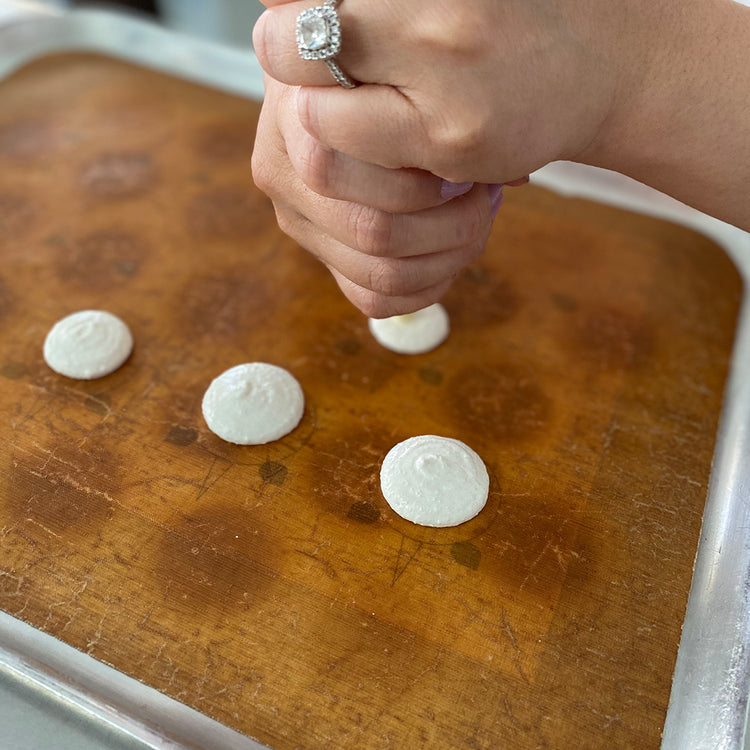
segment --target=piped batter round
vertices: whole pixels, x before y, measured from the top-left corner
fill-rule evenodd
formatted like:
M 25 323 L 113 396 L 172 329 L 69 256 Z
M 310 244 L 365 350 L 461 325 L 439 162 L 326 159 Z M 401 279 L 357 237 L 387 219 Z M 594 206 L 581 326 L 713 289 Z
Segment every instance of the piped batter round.
M 117 316 L 109 312 L 97 310 L 83 310 L 67 316 L 56 323 L 49 332 L 44 342 L 43 353 L 45 361 L 55 372 L 71 378 L 86 380 L 99 378 L 114 372 L 128 359 L 133 347 L 133 338 L 128 326 Z
M 489 491 L 489 476 L 483 461 L 472 449 L 459 440 L 432 435 L 425 435 L 410 438 L 394 446 L 385 457 L 380 471 L 381 489 L 384 497 L 392 509 L 400 516 L 416 524 L 432 527 L 447 527 L 459 525 L 476 516 L 485 506 Z
M 418 354 L 427 352 L 437 347 L 447 338 L 450 328 L 448 315 L 442 304 L 436 303 L 421 310 L 409 314 L 380 319 L 369 319 L 369 329 L 376 340 L 383 346 L 395 352 L 405 354 Z
M 287 370 L 272 364 L 254 362 L 232 367 L 213 380 L 206 391 L 202 403 L 203 415 L 208 426 L 216 435 L 228 442 L 243 445 L 260 445 L 279 439 L 294 430 L 299 423 L 304 412 L 304 395 L 300 384 Z

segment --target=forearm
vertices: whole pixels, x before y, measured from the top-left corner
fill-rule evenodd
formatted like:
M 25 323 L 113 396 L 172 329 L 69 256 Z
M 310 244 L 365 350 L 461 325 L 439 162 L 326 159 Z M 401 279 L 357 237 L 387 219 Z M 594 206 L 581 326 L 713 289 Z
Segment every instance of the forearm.
M 656 26 L 650 42 L 655 48 L 635 58 L 650 60 L 639 78 L 633 76 L 632 90 L 625 93 L 593 143 L 580 157 L 581 161 L 616 170 L 663 191 L 692 206 L 750 231 L 750 9 L 728 0 L 674 4 L 681 9 L 664 19 L 665 25 L 661 30 Z

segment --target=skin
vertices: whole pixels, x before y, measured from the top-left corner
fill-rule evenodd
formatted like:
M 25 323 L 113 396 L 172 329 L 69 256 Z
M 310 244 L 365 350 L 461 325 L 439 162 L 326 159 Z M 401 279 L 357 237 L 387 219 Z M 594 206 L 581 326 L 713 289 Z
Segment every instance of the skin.
M 750 9 L 728 0 L 628 0 L 619 4 L 591 0 L 474 0 L 464 3 L 435 0 L 345 0 L 338 8 L 345 43 L 336 60 L 351 77 L 364 84 L 350 91 L 335 85 L 324 63 L 304 61 L 297 55 L 295 29 L 296 16 L 313 2 L 270 0 L 254 31 L 255 50 L 266 73 L 266 95 L 253 160 L 255 182 L 272 197 L 282 229 L 326 263 L 349 299 L 369 316 L 380 317 L 412 311 L 438 300 L 462 266 L 482 252 L 497 207 L 489 183 L 515 183 L 550 161 L 564 159 L 615 169 L 711 214 L 750 230 L 750 95 Z M 448 200 L 441 196 L 442 180 L 475 185 L 464 195 Z
M 476 185 L 466 194 L 448 201 L 440 197 L 442 179 L 417 169 L 389 169 L 359 161 L 327 147 L 304 131 L 296 109 L 298 90 L 267 79 L 265 100 L 258 127 L 253 158 L 253 172 L 256 184 L 272 198 L 280 228 L 326 264 L 346 296 L 369 317 L 384 317 L 419 310 L 440 298 L 461 268 L 482 253 L 492 221 L 490 193 L 487 185 Z

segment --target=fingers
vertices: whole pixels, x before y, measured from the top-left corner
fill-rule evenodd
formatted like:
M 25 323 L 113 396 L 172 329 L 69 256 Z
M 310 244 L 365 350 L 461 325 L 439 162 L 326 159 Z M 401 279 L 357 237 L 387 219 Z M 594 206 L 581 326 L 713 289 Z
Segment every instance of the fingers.
M 429 141 L 420 113 L 409 99 L 397 89 L 389 86 L 368 85 L 349 90 L 338 87 L 302 87 L 297 90 L 297 111 L 302 127 L 317 140 L 336 150 L 359 160 L 391 169 L 418 167 L 429 160 L 427 145 Z
M 416 295 L 453 277 L 466 265 L 477 257 L 483 249 L 483 244 L 461 247 L 452 250 L 404 258 L 384 258 L 365 255 L 345 245 L 329 235 L 327 231 L 311 221 L 288 205 L 279 206 L 279 223 L 284 232 L 301 244 L 327 265 L 354 284 L 384 297 L 403 297 Z
M 367 316 L 373 318 L 382 318 L 411 313 L 424 308 L 438 301 L 450 287 L 455 277 L 449 278 L 434 286 L 414 294 L 401 296 L 385 296 L 366 288 L 359 286 L 344 276 L 334 268 L 329 269 L 344 295 L 359 309 Z
M 269 80 L 253 155 L 253 174 L 259 187 L 272 197 L 281 229 L 330 267 L 347 296 L 369 316 L 384 316 L 412 311 L 435 301 L 462 267 L 482 252 L 491 223 L 492 200 L 486 185 L 476 185 L 465 195 L 446 202 L 440 196 L 440 180 L 417 173 L 416 186 L 426 185 L 426 201 L 444 201 L 439 205 L 408 213 L 392 213 L 349 200 L 332 199 L 310 189 L 298 175 L 289 156 L 294 150 L 293 141 L 285 141 L 284 132 L 296 116 L 294 93 L 290 88 Z M 400 171 L 383 170 L 383 190 L 387 192 L 387 177 L 400 180 Z
M 483 246 L 492 219 L 493 197 L 484 185 L 475 185 L 468 193 L 447 201 L 440 195 L 444 186 L 442 180 L 417 170 L 395 170 L 365 163 L 332 151 L 313 140 L 312 144 L 293 112 L 280 123 L 292 167 L 308 190 L 299 192 L 293 206 L 315 225 L 326 227 L 329 235 L 340 243 L 365 255 L 387 258 L 399 258 L 438 253 L 459 248 Z M 321 197 L 331 197 L 337 200 L 325 200 Z
M 452 185 L 425 171 L 412 169 L 390 169 L 360 161 L 328 147 L 306 132 L 296 116 L 286 135 L 287 150 L 294 170 L 307 187 L 325 197 L 357 203 L 387 212 L 400 213 L 414 212 L 438 205 L 452 197 L 466 193 L 471 188 L 470 184 Z
M 392 169 L 405 168 L 422 169 L 458 183 L 467 179 L 483 183 L 502 182 L 522 185 L 526 179 L 517 167 L 518 153 L 511 154 L 502 170 L 480 155 L 486 154 L 488 130 L 485 126 L 489 114 L 482 109 L 475 118 L 459 116 L 460 103 L 447 104 L 431 114 L 421 111 L 417 101 L 398 88 L 388 86 L 368 85 L 351 90 L 335 87 L 299 87 L 296 94 L 297 114 L 302 127 L 314 138 L 330 148 L 364 162 Z
M 312 136 L 303 127 L 297 114 L 296 104 L 286 110 L 287 116 L 279 119 L 289 158 L 297 174 L 307 187 L 322 196 L 355 203 L 393 213 L 410 213 L 439 205 L 449 200 L 467 194 L 472 188 L 474 183 L 451 183 L 423 170 L 411 169 L 391 169 L 361 161 L 328 147 Z M 283 90 L 288 100 L 296 90 L 282 85 L 266 76 L 267 99 L 272 99 L 276 92 Z
M 276 80 L 293 85 L 329 86 L 335 83 L 324 61 L 303 60 L 298 51 L 296 33 L 297 18 L 301 12 L 311 7 L 312 3 L 304 1 L 290 2 L 265 2 L 268 10 L 261 15 L 253 29 L 253 44 L 255 52 L 264 70 Z M 361 82 L 373 82 L 385 71 L 372 69 L 383 58 L 377 52 L 387 40 L 385 19 L 390 15 L 383 12 L 383 3 L 377 3 L 374 8 L 358 6 L 353 10 L 350 3 L 343 3 L 336 8 L 340 20 L 342 44 L 340 53 L 336 57 L 336 61 L 348 75 Z M 374 12 L 378 15 L 377 19 L 371 18 Z
M 487 232 L 492 220 L 492 209 L 490 196 L 485 185 L 476 185 L 470 193 L 434 208 L 410 213 L 390 213 L 366 205 L 345 201 L 316 201 L 314 212 L 316 222 L 327 227 L 331 237 L 363 255 L 382 258 L 405 258 L 435 254 L 466 247 L 481 248 L 486 240 Z

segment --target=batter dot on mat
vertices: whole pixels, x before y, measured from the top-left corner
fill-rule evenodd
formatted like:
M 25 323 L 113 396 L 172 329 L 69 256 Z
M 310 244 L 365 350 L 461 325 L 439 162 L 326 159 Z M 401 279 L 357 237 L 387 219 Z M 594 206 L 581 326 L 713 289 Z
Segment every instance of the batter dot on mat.
M 219 437 L 228 442 L 243 445 L 256 445 L 268 443 L 286 435 L 296 428 L 304 414 L 304 395 L 301 387 L 292 374 L 280 367 L 265 363 L 254 362 L 236 366 L 226 371 L 213 380 L 205 393 L 202 404 L 203 415 L 209 428 Z
M 370 319 L 368 325 L 373 336 L 382 346 L 395 352 L 405 354 L 420 354 L 430 351 L 440 345 L 447 337 L 450 329 L 448 316 L 444 307 L 437 302 L 419 311 L 409 314 L 380 319 Z
M 383 461 L 380 476 L 383 496 L 392 509 L 400 516 L 416 524 L 431 527 L 447 527 L 459 525 L 476 516 L 485 506 L 489 492 L 489 476 L 483 461 L 473 450 L 459 440 L 432 435 L 424 435 L 407 439 L 392 448 Z
M 105 376 L 117 370 L 130 356 L 133 346 L 133 338 L 128 326 L 117 316 L 109 312 L 97 310 L 83 310 L 67 316 L 56 323 L 46 337 L 43 349 L 44 358 L 51 369 L 60 374 L 74 379 L 89 380 Z

